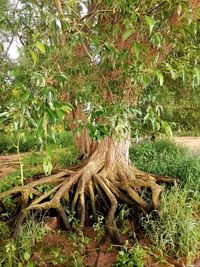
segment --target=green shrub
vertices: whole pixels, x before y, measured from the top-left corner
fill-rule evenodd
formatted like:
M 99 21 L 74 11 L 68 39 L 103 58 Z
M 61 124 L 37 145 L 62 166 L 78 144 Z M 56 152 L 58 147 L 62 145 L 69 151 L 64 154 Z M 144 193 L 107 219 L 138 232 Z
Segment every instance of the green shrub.
M 155 211 L 146 217 L 143 221 L 143 225 L 147 234 L 151 239 L 153 248 L 158 250 L 162 255 L 167 256 L 176 257 L 177 259 L 181 257 L 185 257 L 189 263 L 198 254 L 200 243 L 200 224 L 199 219 L 195 217 L 195 213 L 197 210 L 197 204 L 195 200 L 191 199 L 188 193 L 187 189 L 182 190 L 175 188 L 169 192 L 163 193 L 161 199 L 161 208 L 159 213 L 159 218 L 155 219 L 157 216 L 155 216 Z
M 11 141 L 8 136 L 1 132 L 0 133 L 0 154 L 7 152 L 11 150 L 12 153 L 12 147 L 13 147 L 13 151 L 16 151 L 16 149 L 14 148 Z
M 78 155 L 78 151 L 76 150 L 74 146 L 69 146 L 68 148 L 60 150 L 55 151 L 55 155 L 53 161 L 59 165 L 59 166 L 64 167 L 76 164 L 80 161 L 77 160 Z

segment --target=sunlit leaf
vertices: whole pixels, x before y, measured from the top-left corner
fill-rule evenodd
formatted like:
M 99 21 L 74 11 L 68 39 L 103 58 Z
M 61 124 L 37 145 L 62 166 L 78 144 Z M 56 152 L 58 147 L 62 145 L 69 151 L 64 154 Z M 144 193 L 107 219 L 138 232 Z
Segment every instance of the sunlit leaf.
M 146 23 L 149 25 L 150 29 L 150 33 L 151 33 L 156 22 L 154 18 L 149 16 L 145 16 Z
M 35 67 L 36 63 L 37 65 L 38 59 L 38 58 L 35 52 L 31 50 L 30 53 Z
M 46 52 L 45 47 L 46 46 L 42 43 L 39 43 L 39 42 L 34 45 L 38 48 L 41 53 L 45 53 Z

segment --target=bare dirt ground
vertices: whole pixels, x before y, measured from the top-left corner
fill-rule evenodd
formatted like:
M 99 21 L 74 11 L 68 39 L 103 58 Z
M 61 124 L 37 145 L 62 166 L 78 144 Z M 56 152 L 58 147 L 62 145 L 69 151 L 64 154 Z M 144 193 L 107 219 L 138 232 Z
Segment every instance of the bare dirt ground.
M 16 154 L 10 154 L 12 155 L 0 156 L 0 179 L 8 175 L 13 172 L 18 168 L 19 164 L 18 155 Z M 26 153 L 22 153 L 21 156 L 23 157 L 31 153 L 28 152 Z
M 200 137 L 193 137 L 189 136 L 185 137 L 185 136 L 183 137 L 174 137 L 173 139 L 176 143 L 184 146 L 189 148 L 192 151 L 196 152 L 200 152 Z

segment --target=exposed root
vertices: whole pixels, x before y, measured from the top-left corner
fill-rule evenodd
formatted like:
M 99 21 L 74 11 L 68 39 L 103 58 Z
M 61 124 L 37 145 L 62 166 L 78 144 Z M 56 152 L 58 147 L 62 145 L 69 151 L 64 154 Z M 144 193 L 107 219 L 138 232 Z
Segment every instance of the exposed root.
M 108 197 L 110 201 L 111 206 L 110 210 L 106 219 L 106 225 L 107 229 L 109 232 L 111 236 L 114 240 L 118 242 L 120 241 L 119 232 L 117 228 L 117 227 L 114 217 L 115 219 L 115 214 L 117 207 L 117 200 L 115 196 L 114 195 L 101 178 L 97 175 L 94 176 L 94 177 L 105 192 Z
M 96 211 L 95 200 L 94 190 L 92 182 L 92 180 L 90 180 L 88 184 L 88 186 L 90 197 L 92 210 L 95 221 L 96 221 L 97 217 Z
M 0 194 L 0 200 L 8 196 L 12 195 L 13 199 L 21 194 L 22 210 L 16 223 L 15 236 L 17 235 L 23 222 L 26 218 L 30 211 L 56 209 L 67 231 L 71 228 L 65 209 L 62 199 L 66 198 L 70 208 L 80 211 L 80 228 L 83 229 L 86 222 L 86 200 L 90 199 L 91 213 L 96 221 L 97 213 L 99 210 L 97 201 L 101 201 L 104 203 L 103 208 L 103 213 L 107 212 L 107 216 L 105 222 L 107 231 L 116 242 L 120 242 L 120 237 L 115 218 L 115 214 L 117 210 L 119 200 L 133 207 L 138 206 L 144 212 L 154 209 L 159 209 L 159 196 L 163 189 L 157 182 L 161 182 L 174 183 L 170 177 L 164 177 L 156 175 L 152 175 L 138 170 L 122 161 L 113 165 L 105 164 L 105 159 L 94 160 L 93 156 L 91 160 L 72 170 L 64 170 L 59 173 L 29 183 L 23 186 L 18 186 L 11 189 Z M 37 190 L 37 186 L 46 184 L 50 184 L 52 187 L 49 191 L 42 194 Z M 144 199 L 142 195 L 142 189 L 148 188 L 149 195 L 151 192 L 151 199 Z

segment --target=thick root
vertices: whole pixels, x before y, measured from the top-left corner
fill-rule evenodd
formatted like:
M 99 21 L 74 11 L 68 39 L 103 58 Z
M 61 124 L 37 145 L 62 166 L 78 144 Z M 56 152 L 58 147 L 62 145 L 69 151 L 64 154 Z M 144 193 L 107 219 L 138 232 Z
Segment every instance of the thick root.
M 103 158 L 96 161 L 92 157 L 92 160 L 72 170 L 64 170 L 61 172 L 29 183 L 23 186 L 18 186 L 11 189 L 0 194 L 0 200 L 11 195 L 13 198 L 21 196 L 22 210 L 16 223 L 15 236 L 19 233 L 20 227 L 26 218 L 30 211 L 55 209 L 62 220 L 64 225 L 67 230 L 71 229 L 65 209 L 64 205 L 62 200 L 67 198 L 67 202 L 72 210 L 77 210 L 80 215 L 80 228 L 83 229 L 86 222 L 86 200 L 90 200 L 91 209 L 91 213 L 96 221 L 99 209 L 97 201 L 103 202 L 103 213 L 107 212 L 107 216 L 105 222 L 107 231 L 116 242 L 120 241 L 119 231 L 115 219 L 115 214 L 117 210 L 119 200 L 133 207 L 137 207 L 145 213 L 152 209 L 159 209 L 159 196 L 163 189 L 156 181 L 162 182 L 173 183 L 173 180 L 169 177 L 164 177 L 156 175 L 152 175 L 140 171 L 133 167 L 129 166 L 124 162 L 117 163 L 110 166 L 104 162 Z M 37 189 L 38 185 L 49 184 L 53 187 L 42 195 Z M 142 197 L 142 189 L 146 188 L 151 192 L 151 199 L 147 200 Z

